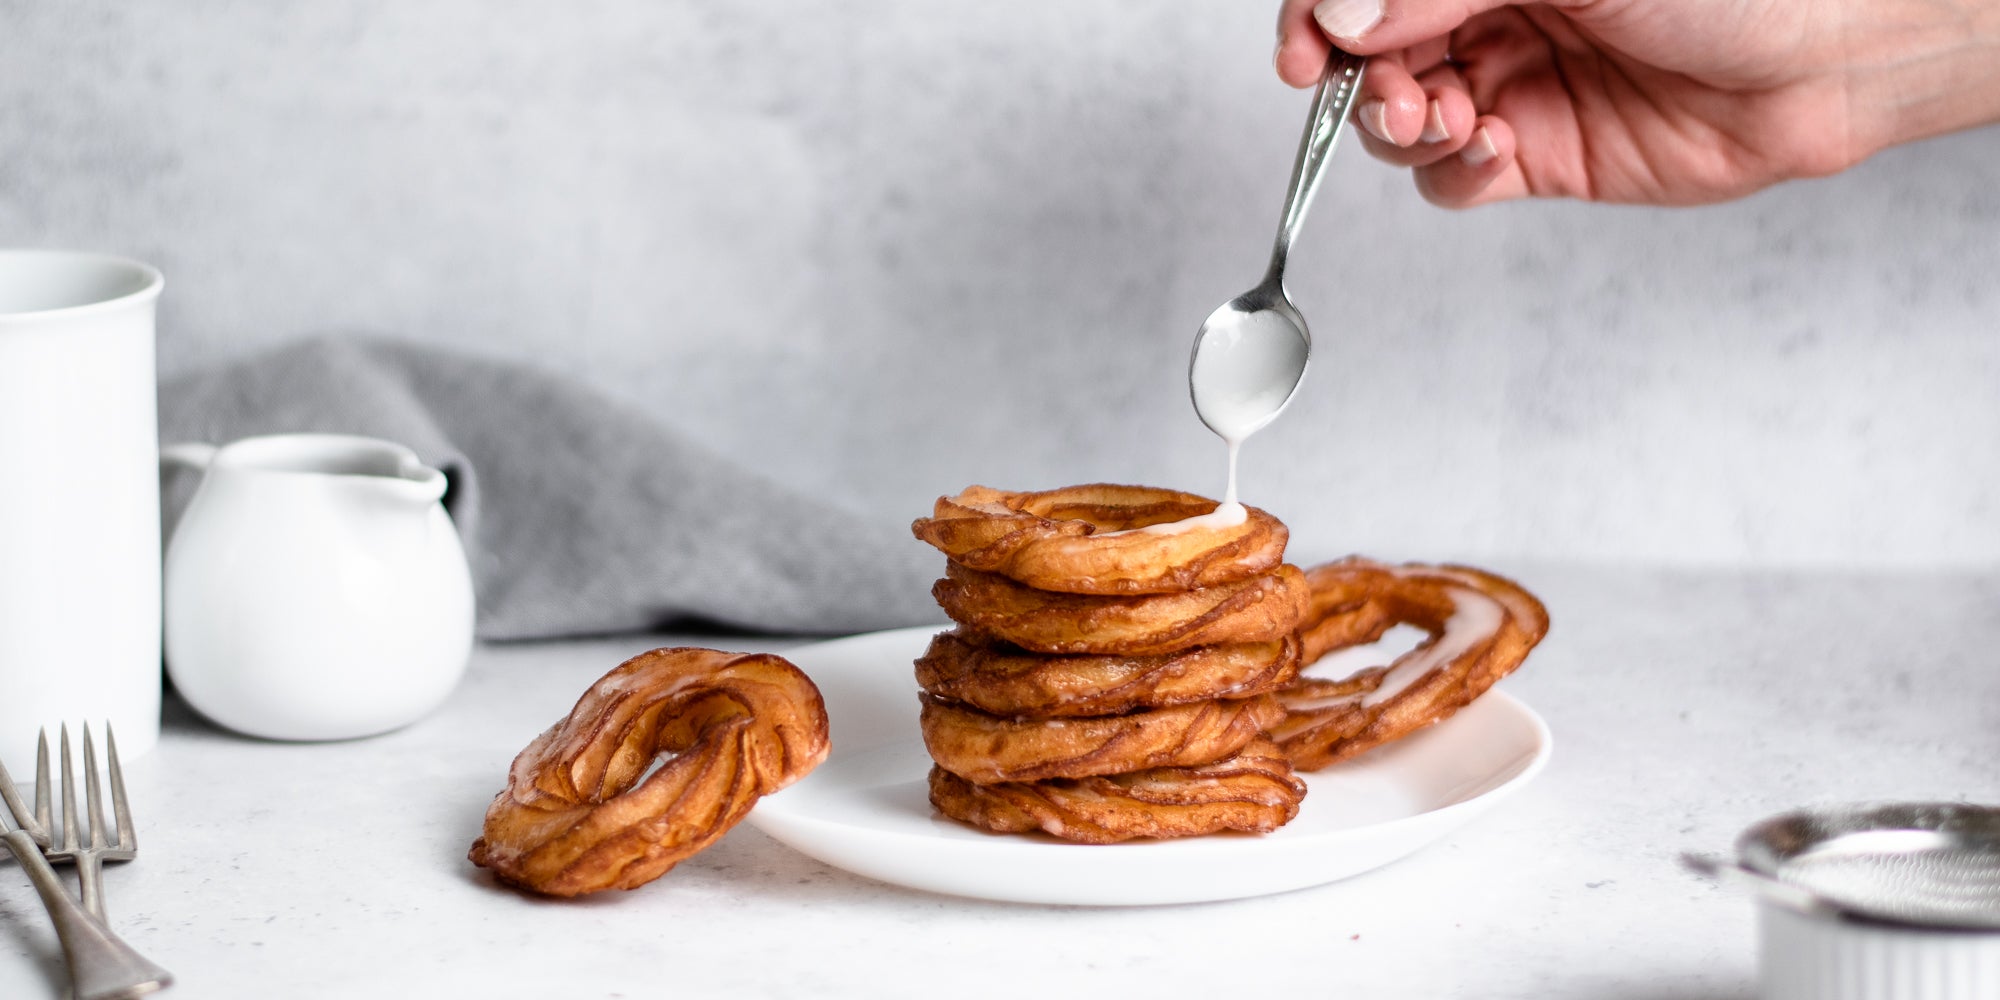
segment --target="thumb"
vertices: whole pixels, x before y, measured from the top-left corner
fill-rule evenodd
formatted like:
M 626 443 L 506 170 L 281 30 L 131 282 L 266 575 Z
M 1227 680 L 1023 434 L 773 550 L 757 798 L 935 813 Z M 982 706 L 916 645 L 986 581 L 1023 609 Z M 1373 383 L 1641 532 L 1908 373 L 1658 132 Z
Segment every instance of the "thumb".
M 1476 15 L 1520 0 L 1320 0 L 1311 11 L 1320 29 L 1343 49 L 1358 55 L 1373 55 L 1409 47 L 1428 40 L 1445 36 Z

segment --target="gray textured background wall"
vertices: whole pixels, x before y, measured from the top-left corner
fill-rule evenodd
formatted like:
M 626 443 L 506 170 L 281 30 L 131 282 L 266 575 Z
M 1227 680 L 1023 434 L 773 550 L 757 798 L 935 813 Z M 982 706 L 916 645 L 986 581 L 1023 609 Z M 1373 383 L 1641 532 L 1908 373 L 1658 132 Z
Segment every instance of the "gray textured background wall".
M 1185 402 L 1185 350 L 1200 317 L 1259 273 L 1306 101 L 1269 73 L 1274 3 L 1065 0 L 1007 4 L 456 0 L 336 2 L 0 0 L 0 244 L 104 248 L 152 259 L 170 275 L 160 328 L 162 368 L 179 372 L 326 330 L 391 333 L 544 364 L 587 380 L 787 482 L 897 522 L 968 482 L 1030 487 L 1107 478 L 1219 491 L 1223 454 Z M 2000 553 L 2000 135 L 1991 129 L 1890 152 L 1846 175 L 1692 212 L 1527 203 L 1453 215 L 1423 205 L 1403 176 L 1344 149 L 1295 256 L 1294 296 L 1314 322 L 1319 351 L 1300 400 L 1246 451 L 1245 495 L 1291 521 L 1302 558 L 1358 549 L 1393 557 L 1636 559 L 1684 563 L 1993 565 Z

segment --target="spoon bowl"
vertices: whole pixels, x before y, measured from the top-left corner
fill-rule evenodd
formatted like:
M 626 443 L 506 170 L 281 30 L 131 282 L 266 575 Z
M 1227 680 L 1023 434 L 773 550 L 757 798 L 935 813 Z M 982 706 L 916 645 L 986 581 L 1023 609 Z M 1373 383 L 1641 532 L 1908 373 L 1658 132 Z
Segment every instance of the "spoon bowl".
M 1190 362 L 1190 392 L 1197 415 L 1208 428 L 1226 441 L 1238 442 L 1273 421 L 1289 402 L 1306 372 L 1312 340 L 1304 318 L 1279 287 L 1267 283 L 1218 307 L 1204 322 L 1197 334 Z

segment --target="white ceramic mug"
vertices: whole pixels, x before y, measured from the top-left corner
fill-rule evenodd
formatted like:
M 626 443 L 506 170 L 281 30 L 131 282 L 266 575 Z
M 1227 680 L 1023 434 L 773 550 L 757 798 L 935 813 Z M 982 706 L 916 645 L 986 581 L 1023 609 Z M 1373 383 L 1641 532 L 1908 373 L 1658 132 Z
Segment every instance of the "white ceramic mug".
M 156 269 L 135 261 L 97 254 L 41 250 L 0 250 L 0 759 L 23 782 L 33 775 L 35 736 L 42 727 L 111 722 L 125 760 L 144 754 L 157 742 L 161 696 L 160 561 L 154 318 L 164 279 Z

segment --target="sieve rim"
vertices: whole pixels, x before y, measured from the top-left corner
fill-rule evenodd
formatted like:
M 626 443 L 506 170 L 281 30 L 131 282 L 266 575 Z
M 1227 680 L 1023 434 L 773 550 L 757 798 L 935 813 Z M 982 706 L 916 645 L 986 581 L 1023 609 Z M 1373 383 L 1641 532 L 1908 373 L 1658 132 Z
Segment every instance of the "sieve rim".
M 1822 859 L 1837 851 L 1863 857 L 1873 854 L 1884 857 L 1932 849 L 1968 850 L 2000 862 L 2000 806 L 1958 802 L 1885 802 L 1801 808 L 1767 818 L 1746 829 L 1735 842 L 1738 863 L 1750 871 L 1813 895 L 1820 906 L 1834 914 L 1899 925 L 1972 930 L 2000 930 L 2000 892 L 1987 904 L 1971 910 L 1924 898 L 1872 899 L 1829 895 L 1815 889 L 1810 880 L 1794 877 L 1796 864 L 1807 859 Z M 1880 845 L 1874 850 L 1839 847 L 1841 840 Z

